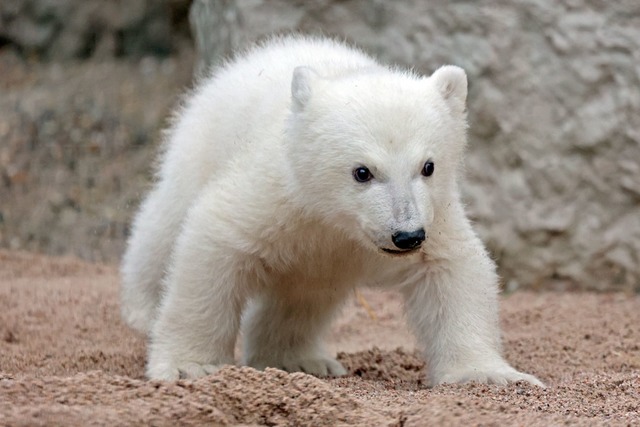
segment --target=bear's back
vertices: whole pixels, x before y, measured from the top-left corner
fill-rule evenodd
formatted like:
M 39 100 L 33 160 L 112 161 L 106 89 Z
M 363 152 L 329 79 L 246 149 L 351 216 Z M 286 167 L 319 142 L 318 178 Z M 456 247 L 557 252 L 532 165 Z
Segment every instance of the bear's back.
M 375 60 L 360 50 L 331 39 L 297 36 L 285 36 L 272 38 L 241 53 L 213 73 L 214 78 L 226 78 L 225 74 L 230 71 L 232 79 L 244 75 L 247 79 L 259 73 L 272 80 L 283 82 L 288 90 L 290 84 L 293 70 L 296 66 L 309 66 L 325 77 L 330 77 L 348 70 L 366 67 L 379 66 Z

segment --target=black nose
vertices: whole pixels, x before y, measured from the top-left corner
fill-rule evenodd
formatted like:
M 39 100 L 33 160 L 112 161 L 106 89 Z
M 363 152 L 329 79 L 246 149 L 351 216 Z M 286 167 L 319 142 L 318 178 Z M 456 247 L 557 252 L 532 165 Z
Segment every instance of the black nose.
M 406 250 L 413 249 L 420 246 L 425 239 L 425 233 L 424 229 L 420 229 L 415 231 L 409 232 L 399 231 L 392 235 L 392 240 L 395 246 L 400 249 Z

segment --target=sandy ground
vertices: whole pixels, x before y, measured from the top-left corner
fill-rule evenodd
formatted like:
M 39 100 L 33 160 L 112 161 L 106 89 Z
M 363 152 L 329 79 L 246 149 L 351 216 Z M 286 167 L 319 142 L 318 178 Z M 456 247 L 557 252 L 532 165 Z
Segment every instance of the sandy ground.
M 519 292 L 502 298 L 502 319 L 506 357 L 518 368 L 536 375 L 550 386 L 545 390 L 519 383 L 504 387 L 473 384 L 440 386 L 429 390 L 421 381 L 424 367 L 402 317 L 399 297 L 392 293 L 362 292 L 376 319 L 358 301 L 351 301 L 328 338 L 350 373 L 346 378 L 322 379 L 303 374 L 290 374 L 271 369 L 261 372 L 245 367 L 228 367 L 202 380 L 167 383 L 144 380 L 145 340 L 120 322 L 118 306 L 118 278 L 115 266 L 89 264 L 69 258 L 50 258 L 25 253 L 0 251 L 0 425 L 187 425 L 191 424 L 340 425 L 636 425 L 640 424 L 640 296 L 620 294 L 531 293 Z

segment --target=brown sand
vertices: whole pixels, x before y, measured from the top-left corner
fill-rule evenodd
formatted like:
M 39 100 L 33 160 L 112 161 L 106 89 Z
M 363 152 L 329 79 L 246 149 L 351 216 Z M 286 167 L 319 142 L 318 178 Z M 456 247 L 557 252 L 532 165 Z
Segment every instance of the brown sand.
M 320 379 L 303 374 L 288 374 L 271 368 L 263 372 L 243 367 L 228 367 L 202 380 L 167 383 L 144 380 L 145 340 L 124 326 L 119 317 L 117 268 L 88 264 L 72 259 L 54 259 L 30 254 L 0 251 L 0 425 L 182 425 L 186 424 L 347 425 L 560 425 L 640 425 L 640 296 L 619 294 L 531 293 L 521 292 L 502 298 L 502 319 L 506 357 L 518 368 L 536 375 L 550 386 L 544 390 L 520 383 L 504 387 L 473 384 L 441 386 L 428 390 L 421 381 L 424 365 L 404 324 L 397 294 L 363 291 L 377 318 L 373 320 L 361 303 L 351 302 L 331 333 L 330 342 L 351 374 L 341 379 Z

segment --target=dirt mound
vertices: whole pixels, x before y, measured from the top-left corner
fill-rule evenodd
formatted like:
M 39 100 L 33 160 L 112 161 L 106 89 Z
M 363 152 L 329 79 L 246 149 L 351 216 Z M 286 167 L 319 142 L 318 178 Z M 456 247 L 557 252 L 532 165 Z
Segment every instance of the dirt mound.
M 502 299 L 505 356 L 519 369 L 535 374 L 549 385 L 545 390 L 519 382 L 505 387 L 475 384 L 449 385 L 428 389 L 422 381 L 425 365 L 403 321 L 400 298 L 396 293 L 362 292 L 367 308 L 355 297 L 334 326 L 328 340 L 349 372 L 344 378 L 320 379 L 304 374 L 289 374 L 272 368 L 262 372 L 250 368 L 229 366 L 206 378 L 168 383 L 144 380 L 145 339 L 122 324 L 119 314 L 117 269 L 113 266 L 88 264 L 71 258 L 58 259 L 0 250 L 0 425 L 245 425 L 449 425 L 453 424 L 546 425 L 632 425 L 640 422 L 640 296 L 628 294 L 516 293 Z

